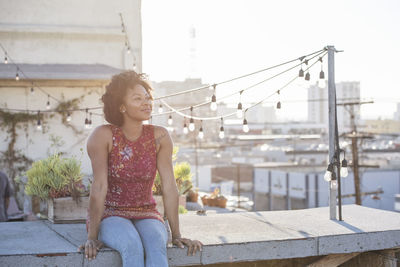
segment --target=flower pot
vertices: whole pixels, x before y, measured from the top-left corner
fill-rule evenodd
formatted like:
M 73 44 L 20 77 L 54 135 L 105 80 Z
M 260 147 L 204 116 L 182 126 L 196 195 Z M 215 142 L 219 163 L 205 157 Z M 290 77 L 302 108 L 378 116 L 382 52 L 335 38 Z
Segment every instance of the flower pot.
M 80 197 L 78 203 L 70 197 L 64 197 L 60 198 L 48 199 L 47 203 L 48 205 L 48 220 L 54 223 L 84 223 L 86 220 L 87 212 L 89 204 L 89 196 Z
M 201 197 L 202 202 L 204 206 L 208 205 L 206 206 L 210 205 L 208 203 L 208 199 L 210 199 L 206 196 L 202 196 L 204 197 Z
M 226 208 L 227 200 L 226 198 L 217 198 L 216 201 L 216 206 L 220 207 L 221 208 Z
M 199 194 L 195 192 L 191 191 L 190 190 L 188 196 L 188 200 L 189 202 L 193 202 L 197 203 L 198 201 L 198 196 Z

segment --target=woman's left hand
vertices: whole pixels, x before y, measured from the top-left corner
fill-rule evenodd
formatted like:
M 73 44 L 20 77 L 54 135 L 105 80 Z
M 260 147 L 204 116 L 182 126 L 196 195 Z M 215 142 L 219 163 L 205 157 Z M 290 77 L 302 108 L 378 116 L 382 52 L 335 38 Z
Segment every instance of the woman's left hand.
M 188 256 L 192 255 L 193 256 L 195 255 L 197 251 L 202 251 L 202 247 L 203 245 L 200 241 L 196 240 L 192 240 L 185 238 L 179 237 L 181 238 L 173 238 L 172 243 L 172 244 L 176 245 L 181 248 L 184 248 L 183 244 L 184 246 L 185 244 L 188 248 L 187 256 L 188 254 Z

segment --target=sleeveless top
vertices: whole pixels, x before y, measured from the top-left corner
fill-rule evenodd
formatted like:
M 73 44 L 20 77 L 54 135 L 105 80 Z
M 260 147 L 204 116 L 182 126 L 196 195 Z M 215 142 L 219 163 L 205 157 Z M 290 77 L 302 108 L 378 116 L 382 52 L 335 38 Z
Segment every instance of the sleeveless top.
M 152 189 L 157 170 L 156 163 L 156 144 L 154 134 L 154 125 L 143 125 L 142 132 L 139 138 L 132 142 L 126 138 L 121 128 L 114 125 L 109 125 L 112 131 L 112 148 L 108 155 L 108 185 L 105 203 L 105 207 L 102 219 L 112 216 L 117 216 L 129 219 L 142 219 L 149 218 L 156 219 L 164 223 L 163 218 L 156 208 L 156 203 L 153 197 Z M 87 221 L 87 230 L 88 228 L 89 215 Z

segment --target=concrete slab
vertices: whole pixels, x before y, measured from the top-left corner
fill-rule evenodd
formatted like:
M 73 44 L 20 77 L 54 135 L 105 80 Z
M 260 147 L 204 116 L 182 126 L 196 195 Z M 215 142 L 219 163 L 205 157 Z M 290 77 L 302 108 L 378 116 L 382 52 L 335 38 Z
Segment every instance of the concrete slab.
M 182 235 L 188 238 L 201 240 L 205 246 L 202 253 L 192 256 L 186 256 L 186 249 L 168 247 L 168 255 L 170 266 L 183 266 L 229 262 L 249 261 L 296 258 L 341 253 L 349 253 L 392 248 L 400 245 L 400 213 L 374 209 L 355 205 L 344 205 L 343 210 L 343 221 L 329 220 L 329 207 L 287 211 L 220 213 L 216 212 L 205 215 L 196 215 L 194 211 L 180 216 L 181 228 Z M 118 253 L 110 249 L 102 249 L 96 260 L 88 262 L 81 253 L 76 252 L 77 246 L 86 240 L 86 232 L 84 224 L 53 224 L 43 221 L 31 222 L 0 223 L 0 266 L 22 266 L 26 265 L 43 266 L 62 266 L 66 262 L 70 266 L 121 266 L 121 260 Z

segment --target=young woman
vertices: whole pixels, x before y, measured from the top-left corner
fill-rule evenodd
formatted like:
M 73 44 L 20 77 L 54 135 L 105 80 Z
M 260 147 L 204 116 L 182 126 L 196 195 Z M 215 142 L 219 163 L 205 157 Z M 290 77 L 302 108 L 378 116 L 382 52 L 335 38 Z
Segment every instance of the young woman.
M 103 96 L 105 120 L 111 124 L 98 126 L 88 139 L 87 148 L 93 171 L 93 181 L 91 188 L 87 224 L 88 236 L 85 245 L 80 246 L 79 250 L 84 249 L 86 257 L 90 260 L 95 258 L 98 251 L 104 244 L 118 251 L 122 257 L 123 266 L 154 266 L 159 267 L 168 266 L 167 247 L 168 235 L 163 218 L 156 208 L 156 204 L 152 195 L 152 187 L 157 169 L 160 175 L 166 216 L 170 225 L 172 234 L 172 243 L 181 248 L 188 247 L 188 255 L 195 255 L 196 251 L 201 250 L 203 245 L 200 241 L 183 238 L 180 233 L 179 227 L 178 204 L 178 192 L 173 172 L 172 159 L 173 144 L 168 132 L 164 127 L 150 125 L 143 125 L 143 121 L 147 120 L 151 117 L 153 99 L 151 93 L 152 89 L 135 71 L 127 71 L 112 77 L 112 81 L 106 88 L 106 92 Z

